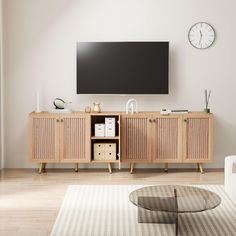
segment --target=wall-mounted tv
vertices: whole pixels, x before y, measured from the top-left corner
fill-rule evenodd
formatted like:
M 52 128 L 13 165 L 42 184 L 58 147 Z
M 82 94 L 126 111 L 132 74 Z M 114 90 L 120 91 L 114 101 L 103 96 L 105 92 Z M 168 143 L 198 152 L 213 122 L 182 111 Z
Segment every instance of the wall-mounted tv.
M 150 42 L 77 42 L 77 94 L 168 94 L 168 82 L 169 60 L 169 42 L 155 42 Z

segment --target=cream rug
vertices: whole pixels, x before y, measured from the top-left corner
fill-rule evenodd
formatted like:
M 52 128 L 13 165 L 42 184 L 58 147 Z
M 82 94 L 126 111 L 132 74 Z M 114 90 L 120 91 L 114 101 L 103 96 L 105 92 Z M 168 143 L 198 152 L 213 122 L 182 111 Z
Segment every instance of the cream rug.
M 174 224 L 163 224 L 141 223 L 137 223 L 137 207 L 132 204 L 128 198 L 130 192 L 143 186 L 117 185 L 73 185 L 69 186 L 64 199 L 55 223 L 52 230 L 51 236 L 168 236 L 175 235 L 175 228 Z M 210 186 L 202 185 L 201 187 L 215 192 L 222 198 L 222 204 L 215 209 L 199 213 L 189 214 L 181 214 L 179 217 L 179 236 L 236 236 L 236 206 L 230 200 L 224 191 L 223 186 L 218 185 Z

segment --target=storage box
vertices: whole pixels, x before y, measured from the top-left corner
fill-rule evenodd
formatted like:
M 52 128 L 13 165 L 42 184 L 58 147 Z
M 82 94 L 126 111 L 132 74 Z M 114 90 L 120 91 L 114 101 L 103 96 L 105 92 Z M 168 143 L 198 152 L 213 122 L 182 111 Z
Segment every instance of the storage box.
M 115 118 L 106 117 L 105 120 L 105 124 L 108 125 L 115 125 Z
M 104 161 L 105 159 L 104 152 L 95 152 L 94 150 L 94 160 L 97 161 Z
M 99 152 L 104 152 L 105 150 L 105 144 L 103 143 L 94 143 L 94 151 Z
M 105 118 L 105 136 L 112 137 L 116 136 L 115 135 L 115 118 Z
M 95 124 L 95 136 L 104 137 L 105 135 L 105 124 Z
M 102 143 L 94 143 L 94 160 L 97 161 L 104 161 L 105 159 L 105 145 Z
M 116 159 L 116 143 L 94 143 L 94 158 L 92 158 L 96 161 L 115 161 Z
M 115 152 L 116 154 L 116 143 L 107 143 L 103 144 L 106 146 L 104 146 L 105 152 Z
M 112 161 L 115 161 L 116 159 L 116 143 L 106 143 L 104 148 L 105 152 L 105 155 L 104 153 L 105 160 L 110 161 L 108 160 Z
M 114 152 L 105 152 L 105 155 L 104 156 L 106 161 L 115 161 L 116 159 L 116 153 Z
M 105 136 L 108 137 L 115 137 L 115 131 L 114 127 L 106 126 L 105 131 Z

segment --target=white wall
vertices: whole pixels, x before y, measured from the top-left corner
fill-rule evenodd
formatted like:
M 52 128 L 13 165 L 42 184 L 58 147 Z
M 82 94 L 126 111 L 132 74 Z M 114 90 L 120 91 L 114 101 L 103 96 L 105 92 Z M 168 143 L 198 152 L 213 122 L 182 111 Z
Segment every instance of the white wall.
M 55 97 L 62 97 L 73 102 L 72 107 L 77 110 L 82 110 L 96 100 L 102 103 L 103 110 L 110 111 L 124 111 L 125 103 L 130 96 L 76 96 L 76 41 L 131 41 L 166 40 L 170 41 L 170 95 L 135 96 L 139 103 L 140 110 L 147 111 L 157 111 L 163 108 L 198 110 L 202 110 L 204 105 L 203 89 L 212 89 L 212 97 L 210 103 L 210 107 L 215 116 L 216 142 L 215 148 L 216 152 L 215 162 L 208 167 L 223 167 L 223 159 L 225 155 L 236 153 L 236 114 L 235 103 L 236 95 L 235 91 L 236 85 L 235 73 L 236 63 L 235 57 L 236 53 L 236 13 L 236 0 L 177 0 L 147 0 L 143 1 L 127 0 L 39 0 L 3 0 L 4 20 L 4 81 L 5 153 L 5 167 L 34 167 L 28 161 L 28 115 L 35 107 L 35 91 L 40 87 L 43 92 L 43 107 L 46 111 L 52 107 L 52 102 Z M 206 50 L 198 50 L 189 45 L 187 34 L 190 26 L 199 21 L 207 21 L 215 28 L 217 37 L 213 46 Z
M 4 154 L 3 131 L 3 69 L 2 62 L 3 64 L 2 55 L 2 20 L 2 0 L 0 0 L 0 170 L 4 165 Z

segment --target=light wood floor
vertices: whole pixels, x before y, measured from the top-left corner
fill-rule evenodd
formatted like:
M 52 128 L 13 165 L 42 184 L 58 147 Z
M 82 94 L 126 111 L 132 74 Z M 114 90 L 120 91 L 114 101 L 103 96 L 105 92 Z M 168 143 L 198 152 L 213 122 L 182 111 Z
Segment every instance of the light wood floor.
M 58 212 L 68 185 L 73 184 L 131 184 L 153 185 L 156 184 L 223 184 L 224 178 L 223 171 L 217 170 L 209 172 L 207 171 L 202 175 L 195 170 L 169 170 L 168 174 L 161 171 L 149 170 L 137 170 L 132 176 L 127 170 L 115 171 L 111 174 L 107 173 L 107 170 L 79 170 L 78 174 L 70 170 L 49 170 L 43 174 L 38 174 L 37 170 L 15 169 L 1 170 L 0 193 L 0 235 L 5 236 L 39 236 L 50 235 L 51 230 Z

